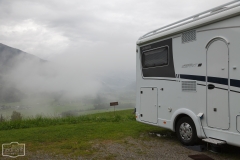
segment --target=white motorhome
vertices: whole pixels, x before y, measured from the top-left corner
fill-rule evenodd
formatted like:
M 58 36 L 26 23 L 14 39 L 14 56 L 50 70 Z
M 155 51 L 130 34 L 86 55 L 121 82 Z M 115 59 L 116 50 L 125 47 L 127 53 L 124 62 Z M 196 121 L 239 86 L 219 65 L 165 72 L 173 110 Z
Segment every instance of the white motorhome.
M 139 38 L 137 42 L 136 57 L 136 79 L 137 83 L 136 96 L 136 120 L 143 123 L 167 128 L 176 132 L 179 139 L 184 145 L 192 145 L 196 143 L 199 138 L 209 143 L 222 144 L 226 143 L 231 145 L 240 146 L 240 1 L 234 1 L 228 3 L 177 22 L 155 30 L 148 33 Z

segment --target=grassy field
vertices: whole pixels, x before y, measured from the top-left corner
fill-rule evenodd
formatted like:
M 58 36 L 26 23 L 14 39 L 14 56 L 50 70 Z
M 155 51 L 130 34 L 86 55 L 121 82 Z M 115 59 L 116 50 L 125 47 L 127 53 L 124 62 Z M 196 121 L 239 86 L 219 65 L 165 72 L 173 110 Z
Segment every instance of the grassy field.
M 110 107 L 108 102 L 103 108 L 95 108 L 93 103 L 83 104 L 79 102 L 65 102 L 57 103 L 50 100 L 33 100 L 31 101 L 27 99 L 28 100 L 23 100 L 19 102 L 14 102 L 8 103 L 0 102 L 0 113 L 4 118 L 9 120 L 11 116 L 13 111 L 15 111 L 20 112 L 23 117 L 26 118 L 30 117 L 31 118 L 35 117 L 40 115 L 46 117 L 58 117 L 62 114 L 66 112 L 73 112 L 77 115 L 81 115 L 97 113 L 112 111 L 113 111 L 113 107 Z M 120 106 L 116 106 L 116 110 L 120 110 L 134 108 L 134 104 L 133 102 L 121 101 L 119 105 Z
M 44 151 L 42 152 L 61 154 L 84 155 L 88 155 L 94 152 L 94 150 L 91 150 L 91 140 L 119 140 L 125 137 L 137 137 L 144 132 L 148 133 L 150 131 L 164 131 L 160 128 L 135 122 L 135 116 L 132 112 L 134 110 L 125 110 L 123 111 L 117 111 L 115 114 L 112 112 L 101 113 L 76 117 L 56 118 L 44 118 L 40 117 L 33 119 L 25 119 L 21 121 L 9 121 L 0 123 L 0 136 L 1 134 L 0 143 L 18 142 L 26 144 L 26 150 L 29 152 Z
M 134 139 L 139 139 L 152 140 L 159 137 L 152 137 L 148 132 L 153 132 L 161 134 L 161 135 L 174 134 L 173 132 L 162 128 L 144 124 L 142 123 L 136 122 L 132 109 L 128 110 L 118 111 L 114 114 L 113 112 L 109 112 L 86 115 L 76 117 L 54 118 L 46 118 L 40 117 L 32 119 L 24 119 L 20 121 L 8 121 L 0 123 L 0 136 L 1 134 L 0 144 L 14 142 L 25 143 L 26 149 L 26 157 L 18 157 L 18 159 L 27 159 L 29 154 L 40 153 L 45 153 L 55 155 L 82 156 L 87 157 L 92 155 L 99 150 L 95 150 L 92 146 L 97 142 L 112 141 L 119 143 L 124 143 L 124 139 L 130 137 Z M 166 137 L 175 144 L 179 145 L 179 143 L 176 139 L 176 136 Z M 225 154 L 224 157 L 232 157 L 236 159 L 237 154 L 230 149 L 232 154 Z

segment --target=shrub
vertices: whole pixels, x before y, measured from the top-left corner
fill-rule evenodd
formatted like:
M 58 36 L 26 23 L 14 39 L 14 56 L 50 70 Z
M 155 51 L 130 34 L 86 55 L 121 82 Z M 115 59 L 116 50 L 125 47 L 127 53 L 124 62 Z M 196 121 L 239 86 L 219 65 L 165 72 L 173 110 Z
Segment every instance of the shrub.
M 119 115 L 115 115 L 117 116 L 114 116 L 112 121 L 114 122 L 118 122 L 123 118 Z
M 74 111 L 65 111 L 67 112 L 62 112 L 61 115 L 63 117 L 70 117 L 77 116 L 77 113 Z
M 0 130 L 7 130 L 25 128 L 40 127 L 44 127 L 57 125 L 70 124 L 75 124 L 83 122 L 114 122 L 119 123 L 117 122 L 135 121 L 135 115 L 131 114 L 132 110 L 128 110 L 126 111 L 116 111 L 115 115 L 113 115 L 113 112 L 98 113 L 94 114 L 77 116 L 75 118 L 73 111 L 69 112 L 68 110 L 64 115 L 66 117 L 59 118 L 61 117 L 43 117 L 42 115 L 38 115 L 35 117 L 29 118 L 31 117 L 22 119 L 21 113 L 14 111 L 13 112 L 10 121 L 7 120 L 3 118 L 5 121 L 0 123 Z M 0 114 L 0 118 L 1 120 L 1 116 Z
M 22 116 L 21 113 L 17 112 L 18 111 L 13 111 L 11 117 L 11 121 L 20 120 L 22 120 Z

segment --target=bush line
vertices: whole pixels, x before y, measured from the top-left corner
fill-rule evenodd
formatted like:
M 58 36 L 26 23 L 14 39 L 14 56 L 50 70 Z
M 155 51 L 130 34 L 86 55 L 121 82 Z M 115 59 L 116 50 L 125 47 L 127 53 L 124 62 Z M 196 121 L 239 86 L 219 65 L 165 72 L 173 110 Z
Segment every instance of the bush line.
M 0 122 L 0 130 L 4 130 L 19 129 L 37 127 L 44 127 L 57 125 L 70 124 L 77 124 L 83 122 L 118 122 L 131 121 L 135 121 L 135 117 L 133 114 L 125 115 L 127 114 L 121 115 L 117 115 L 113 116 L 112 113 L 102 113 L 104 114 L 89 115 L 85 115 L 74 117 L 64 117 L 62 118 L 58 117 L 54 117 L 50 118 L 48 117 L 38 116 L 34 118 L 30 118 L 17 120 L 5 121 Z

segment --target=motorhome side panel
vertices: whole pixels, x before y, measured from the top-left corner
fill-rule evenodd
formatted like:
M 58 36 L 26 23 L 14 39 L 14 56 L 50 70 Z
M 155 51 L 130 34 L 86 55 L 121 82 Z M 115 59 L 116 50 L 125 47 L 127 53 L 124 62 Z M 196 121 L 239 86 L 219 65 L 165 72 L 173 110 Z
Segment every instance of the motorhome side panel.
M 188 43 L 182 43 L 181 37 L 175 38 L 173 40 L 174 63 L 176 74 L 182 75 L 181 82 L 185 79 L 193 80 L 197 80 L 197 92 L 196 94 L 201 101 L 195 104 L 189 97 L 190 93 L 180 95 L 183 101 L 181 106 L 185 105 L 187 108 L 191 108 L 195 114 L 202 112 L 204 113 L 203 123 L 204 129 L 208 137 L 211 137 L 227 141 L 227 143 L 240 146 L 240 136 L 237 129 L 238 123 L 236 120 L 240 112 L 239 103 L 240 97 L 239 86 L 240 74 L 238 69 L 240 57 L 239 53 L 240 49 L 239 43 L 240 37 L 240 18 L 239 16 L 204 27 L 196 29 L 196 40 Z M 208 50 L 205 46 L 213 39 L 217 40 L 213 44 L 217 42 L 222 45 L 220 46 L 216 45 L 217 55 L 213 58 L 212 63 L 207 64 L 207 58 Z M 207 80 L 215 86 L 216 95 L 213 103 L 216 107 L 208 106 L 206 102 L 212 99 L 208 97 L 207 92 L 208 91 L 207 84 Z M 215 73 L 207 75 L 207 66 L 211 69 L 216 69 Z M 216 76 L 216 73 L 221 73 L 227 70 L 228 75 L 222 75 Z M 213 120 L 218 119 L 211 124 L 210 125 L 208 120 L 212 118 Z M 223 51 L 226 53 L 224 58 L 220 57 Z M 205 76 L 213 78 L 208 80 Z M 226 109 L 222 112 L 221 114 L 221 109 Z M 219 108 L 220 105 L 225 108 Z M 200 66 L 196 65 L 198 64 L 203 64 Z M 222 41 L 224 38 L 226 42 Z M 227 66 L 222 63 L 228 64 Z M 208 110 L 209 107 L 212 110 Z M 215 107 L 217 111 L 214 111 Z M 216 115 L 220 112 L 220 115 Z M 229 64 L 228 61 L 228 56 L 229 58 Z
M 240 146 L 240 119 L 240 110 L 239 106 L 240 96 L 240 76 L 239 69 L 240 53 L 239 55 L 240 47 L 239 43 L 240 37 L 240 16 L 232 18 L 203 27 L 194 29 L 191 33 L 195 31 L 195 39 L 187 41 L 183 39 L 182 34 L 167 38 L 172 40 L 172 52 L 173 56 L 175 77 L 170 77 L 166 76 L 146 77 L 143 76 L 142 67 L 141 51 L 140 47 L 149 47 L 154 42 L 137 47 L 138 52 L 136 56 L 137 62 L 137 99 L 136 103 L 137 111 L 137 116 L 141 115 L 139 106 L 141 105 L 140 92 L 141 88 L 148 87 L 153 87 L 157 88 L 158 92 L 157 108 L 158 124 L 143 122 L 146 123 L 160 126 L 174 130 L 174 125 L 173 121 L 175 117 L 175 113 L 182 109 L 190 110 L 195 116 L 200 112 L 205 113 L 202 122 L 204 130 L 207 136 L 227 141 L 227 143 Z M 219 108 L 222 102 L 219 102 L 218 106 L 208 109 L 207 103 L 212 99 L 207 95 L 208 87 L 208 83 L 214 85 L 216 93 L 214 101 L 226 98 L 228 99 L 223 101 L 227 103 Z M 198 135 L 203 138 L 204 136 L 198 121 L 194 124 L 199 127 L 198 129 Z M 218 62 L 225 63 L 225 65 L 218 65 Z M 166 40 L 166 39 L 156 41 L 159 42 Z M 218 122 L 213 120 L 219 118 Z M 137 120 L 141 121 L 138 116 Z M 212 55 L 209 59 L 208 55 Z M 224 119 L 220 117 L 224 115 Z M 207 44 L 212 44 L 208 46 Z
M 240 87 L 240 81 L 239 83 L 240 77 L 240 73 L 237 67 L 238 65 L 239 67 L 240 53 L 239 55 L 240 48 L 239 44 L 240 36 L 240 16 L 238 16 L 212 25 L 201 29 L 198 34 L 203 40 L 207 38 L 211 39 L 211 38 L 219 36 L 227 41 L 229 50 L 229 64 L 228 68 L 229 76 L 229 98 L 228 102 L 229 108 L 229 129 L 227 130 L 217 130 L 219 131 L 217 134 L 215 130 L 213 130 L 217 127 L 212 127 L 206 128 L 206 132 L 207 132 L 209 136 L 214 137 L 221 139 L 225 139 L 229 144 L 238 145 L 239 147 L 240 143 L 240 140 L 239 133 L 237 130 L 237 124 L 238 126 L 236 119 L 240 112 L 239 104 L 240 100 L 240 93 L 239 95 Z M 231 135 L 233 136 L 226 136 L 227 133 Z M 219 87 L 224 88 L 224 84 Z M 227 89 L 226 86 L 225 84 L 225 89 Z M 220 69 L 225 69 L 224 67 Z M 225 134 L 226 135 L 222 135 L 220 134 Z M 211 30 L 209 30 L 210 28 L 211 26 Z M 235 137 L 237 136 L 238 138 Z
M 137 112 L 138 117 L 137 120 L 144 122 L 142 123 L 147 123 L 155 125 L 159 125 L 168 128 L 172 128 L 169 122 L 171 118 L 171 112 L 172 108 L 169 106 L 176 106 L 169 104 L 163 103 L 165 100 L 169 102 L 170 94 L 176 89 L 177 85 L 175 78 L 175 74 L 173 61 L 172 48 L 172 38 L 168 39 L 145 46 L 137 47 L 137 89 L 137 100 L 136 104 L 138 113 Z M 147 94 L 144 93 L 148 93 L 148 90 L 152 92 L 156 92 L 158 94 L 156 102 L 153 104 L 148 106 L 143 104 L 144 99 L 148 100 L 152 98 L 151 93 Z M 150 115 L 141 107 L 145 106 L 149 108 L 146 109 L 150 112 L 149 107 L 156 105 L 155 109 L 151 111 L 154 116 L 156 112 L 158 116 L 153 120 L 153 116 Z M 157 57 L 163 60 L 159 62 L 154 62 L 155 56 L 154 54 L 161 51 L 162 57 Z M 165 91 L 165 86 L 172 86 L 172 88 L 168 87 Z M 175 103 L 178 101 L 171 101 Z M 160 67 L 156 67 L 157 64 Z M 161 101 L 161 103 L 158 102 Z

